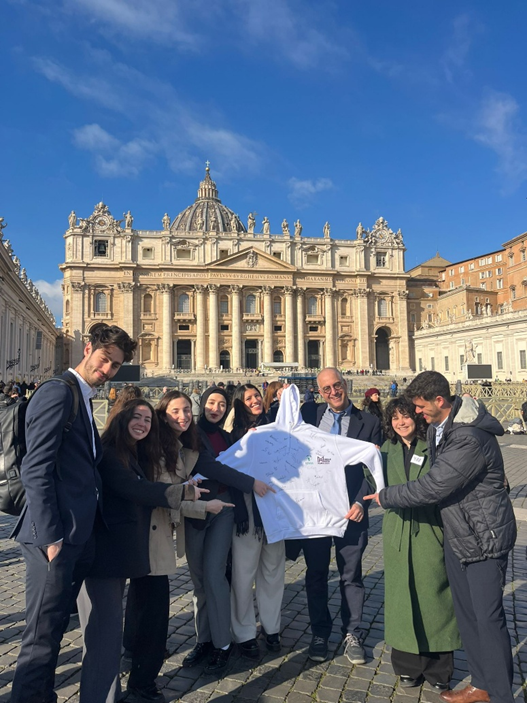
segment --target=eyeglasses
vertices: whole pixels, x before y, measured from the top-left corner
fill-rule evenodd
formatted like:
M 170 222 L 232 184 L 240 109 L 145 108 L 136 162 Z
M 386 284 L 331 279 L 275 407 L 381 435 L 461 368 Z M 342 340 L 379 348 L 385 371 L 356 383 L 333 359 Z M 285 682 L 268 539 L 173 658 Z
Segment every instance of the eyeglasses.
M 336 391 L 340 391 L 345 389 L 345 384 L 341 382 L 337 382 L 337 383 L 323 387 L 321 391 L 324 395 L 328 395 L 332 390 Z

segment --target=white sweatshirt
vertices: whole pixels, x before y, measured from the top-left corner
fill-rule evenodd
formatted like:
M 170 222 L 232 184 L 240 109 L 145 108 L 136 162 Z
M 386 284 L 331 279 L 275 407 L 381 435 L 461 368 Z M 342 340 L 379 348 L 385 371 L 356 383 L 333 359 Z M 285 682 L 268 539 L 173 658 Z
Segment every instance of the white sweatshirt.
M 264 498 L 256 497 L 268 542 L 273 543 L 283 539 L 296 539 L 327 536 L 343 536 L 348 522 L 344 517 L 350 508 L 344 469 L 346 465 L 364 464 L 369 468 L 379 492 L 384 486 L 382 462 L 380 452 L 373 444 L 328 433 L 302 421 L 300 410 L 300 398 L 298 388 L 294 384 L 283 391 L 276 421 L 248 432 L 245 436 L 218 457 L 221 462 L 272 485 L 277 493 L 268 492 Z M 362 472 L 362 466 L 356 469 Z

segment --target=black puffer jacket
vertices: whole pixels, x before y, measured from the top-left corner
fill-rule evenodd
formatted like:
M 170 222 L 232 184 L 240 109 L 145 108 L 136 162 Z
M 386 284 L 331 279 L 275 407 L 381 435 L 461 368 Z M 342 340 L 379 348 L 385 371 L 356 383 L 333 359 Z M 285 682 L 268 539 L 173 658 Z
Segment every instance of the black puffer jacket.
M 488 413 L 484 405 L 480 403 L 477 417 L 471 421 L 463 422 L 462 401 L 456 396 L 439 445 L 435 448 L 435 430 L 431 425 L 427 436 L 432 467 L 429 473 L 415 481 L 383 489 L 380 494 L 381 505 L 385 508 L 401 508 L 432 504 L 439 504 L 446 537 L 454 552 L 463 564 L 506 555 L 513 547 L 516 537 L 516 523 L 511 502 L 506 491 L 503 459 L 496 437 L 504 434 L 503 429 L 497 420 Z

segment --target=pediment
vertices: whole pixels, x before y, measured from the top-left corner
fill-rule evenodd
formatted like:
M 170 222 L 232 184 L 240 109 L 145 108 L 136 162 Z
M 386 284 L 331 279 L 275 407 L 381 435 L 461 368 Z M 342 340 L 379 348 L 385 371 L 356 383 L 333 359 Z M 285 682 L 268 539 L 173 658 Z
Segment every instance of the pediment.
M 295 272 L 297 268 L 273 256 L 254 247 L 250 247 L 239 252 L 237 252 L 223 259 L 216 260 L 210 264 L 210 268 L 218 268 L 236 270 L 288 272 Z

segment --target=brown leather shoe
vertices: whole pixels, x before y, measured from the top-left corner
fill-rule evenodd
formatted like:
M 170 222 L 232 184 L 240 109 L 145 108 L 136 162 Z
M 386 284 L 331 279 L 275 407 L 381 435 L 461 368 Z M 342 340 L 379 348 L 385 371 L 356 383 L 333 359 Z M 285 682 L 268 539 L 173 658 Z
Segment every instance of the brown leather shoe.
M 490 703 L 490 698 L 487 691 L 475 688 L 470 684 L 463 689 L 458 691 L 446 691 L 440 694 L 439 698 L 446 703 Z

